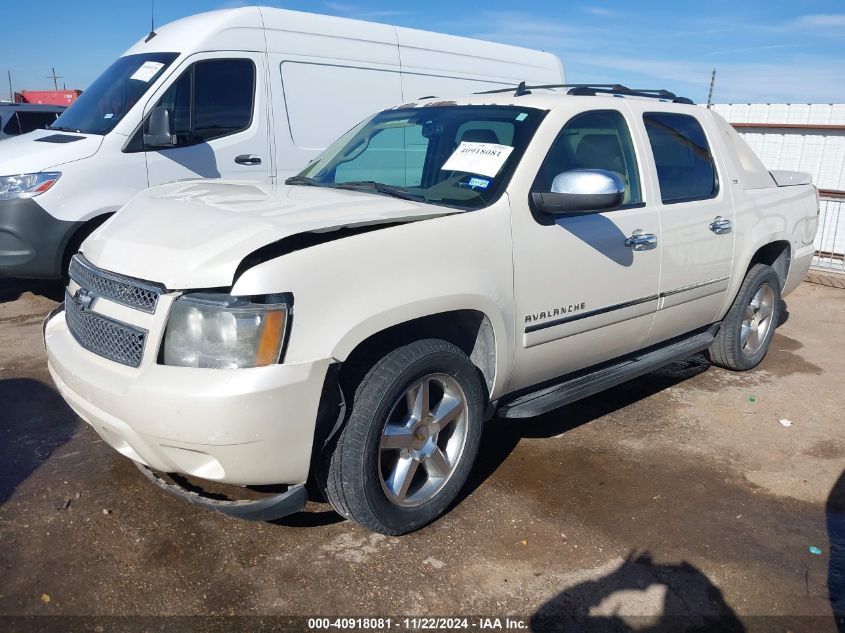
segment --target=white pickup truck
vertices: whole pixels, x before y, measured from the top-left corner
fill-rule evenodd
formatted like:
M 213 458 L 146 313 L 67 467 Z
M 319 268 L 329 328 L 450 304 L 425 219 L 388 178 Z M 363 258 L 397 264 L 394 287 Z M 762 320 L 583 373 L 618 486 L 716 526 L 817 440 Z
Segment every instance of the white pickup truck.
M 664 91 L 632 91 L 619 86 L 521 87 L 451 100 L 430 97 L 380 112 L 352 129 L 285 185 L 192 181 L 162 185 L 139 195 L 91 236 L 72 260 L 65 303 L 44 322 L 50 373 L 64 398 L 113 448 L 131 458 L 155 484 L 196 504 L 260 521 L 302 510 L 309 481 L 338 512 L 370 530 L 399 535 L 430 523 L 451 505 L 472 468 L 485 420 L 493 416 L 524 418 L 541 414 L 693 353 L 706 351 L 715 366 L 747 371 L 763 360 L 781 315 L 781 299 L 800 283 L 811 261 L 818 210 L 817 192 L 802 173 L 770 173 L 723 118 Z M 245 486 L 280 485 L 274 494 L 251 500 L 223 499 L 208 491 L 208 482 Z

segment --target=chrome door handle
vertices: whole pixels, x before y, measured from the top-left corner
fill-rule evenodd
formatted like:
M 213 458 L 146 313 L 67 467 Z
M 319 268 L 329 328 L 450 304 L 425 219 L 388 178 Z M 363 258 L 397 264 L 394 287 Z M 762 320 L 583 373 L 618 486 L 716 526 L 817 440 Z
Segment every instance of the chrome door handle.
M 260 165 L 262 161 L 260 157 L 256 155 L 248 154 L 242 154 L 244 155 L 239 155 L 234 159 L 235 163 L 245 165 Z
M 713 232 L 718 235 L 730 233 L 732 230 L 732 223 L 730 219 L 724 218 L 721 216 L 717 216 L 714 220 L 709 226 L 709 229 Z
M 641 229 L 637 229 L 632 235 L 625 240 L 625 246 L 637 251 L 650 250 L 656 247 L 657 241 L 656 235 L 644 233 Z

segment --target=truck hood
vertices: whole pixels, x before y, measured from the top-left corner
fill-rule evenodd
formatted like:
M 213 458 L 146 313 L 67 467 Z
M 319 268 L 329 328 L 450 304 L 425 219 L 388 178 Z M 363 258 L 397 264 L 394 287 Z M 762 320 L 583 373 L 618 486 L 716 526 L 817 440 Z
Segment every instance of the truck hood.
M 40 172 L 70 162 L 86 158 L 96 153 L 103 141 L 103 136 L 71 133 L 49 130 L 37 130 L 20 136 L 4 139 L 0 145 L 0 176 Z
M 170 289 L 226 287 L 232 285 L 237 268 L 244 258 L 258 249 L 290 236 L 305 233 L 325 233 L 347 228 L 379 224 L 414 221 L 462 212 L 455 209 L 360 192 L 305 186 L 270 185 L 207 180 L 172 183 L 146 190 L 133 199 L 85 241 L 81 249 L 88 260 L 100 268 L 145 280 L 161 283 Z

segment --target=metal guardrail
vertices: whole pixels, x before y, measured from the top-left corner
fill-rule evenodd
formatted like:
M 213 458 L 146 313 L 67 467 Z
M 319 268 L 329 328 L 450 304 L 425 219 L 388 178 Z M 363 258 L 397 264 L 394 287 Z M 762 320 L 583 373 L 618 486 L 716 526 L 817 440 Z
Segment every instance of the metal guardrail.
M 845 209 L 845 199 L 838 197 L 826 197 L 822 195 L 820 202 L 819 226 L 815 240 L 815 246 L 816 252 L 811 265 L 813 269 L 839 272 L 845 272 Z

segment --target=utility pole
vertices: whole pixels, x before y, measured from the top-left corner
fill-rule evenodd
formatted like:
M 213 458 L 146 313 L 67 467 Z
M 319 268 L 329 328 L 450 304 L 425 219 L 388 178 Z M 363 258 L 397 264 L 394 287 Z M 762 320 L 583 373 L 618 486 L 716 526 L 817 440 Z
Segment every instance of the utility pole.
M 12 88 L 11 71 L 7 69 L 9 87 L 10 101 L 10 102 L 14 102 L 14 94 Z
M 711 109 L 712 103 L 712 99 L 715 81 L 716 73 L 715 67 L 712 72 L 710 85 L 707 103 L 707 109 Z
M 60 78 L 64 78 L 60 76 L 57 76 L 55 72 L 55 68 L 53 66 L 52 71 L 52 75 L 47 78 L 52 78 L 54 83 L 54 88 L 57 92 L 58 91 L 58 87 L 57 80 Z

